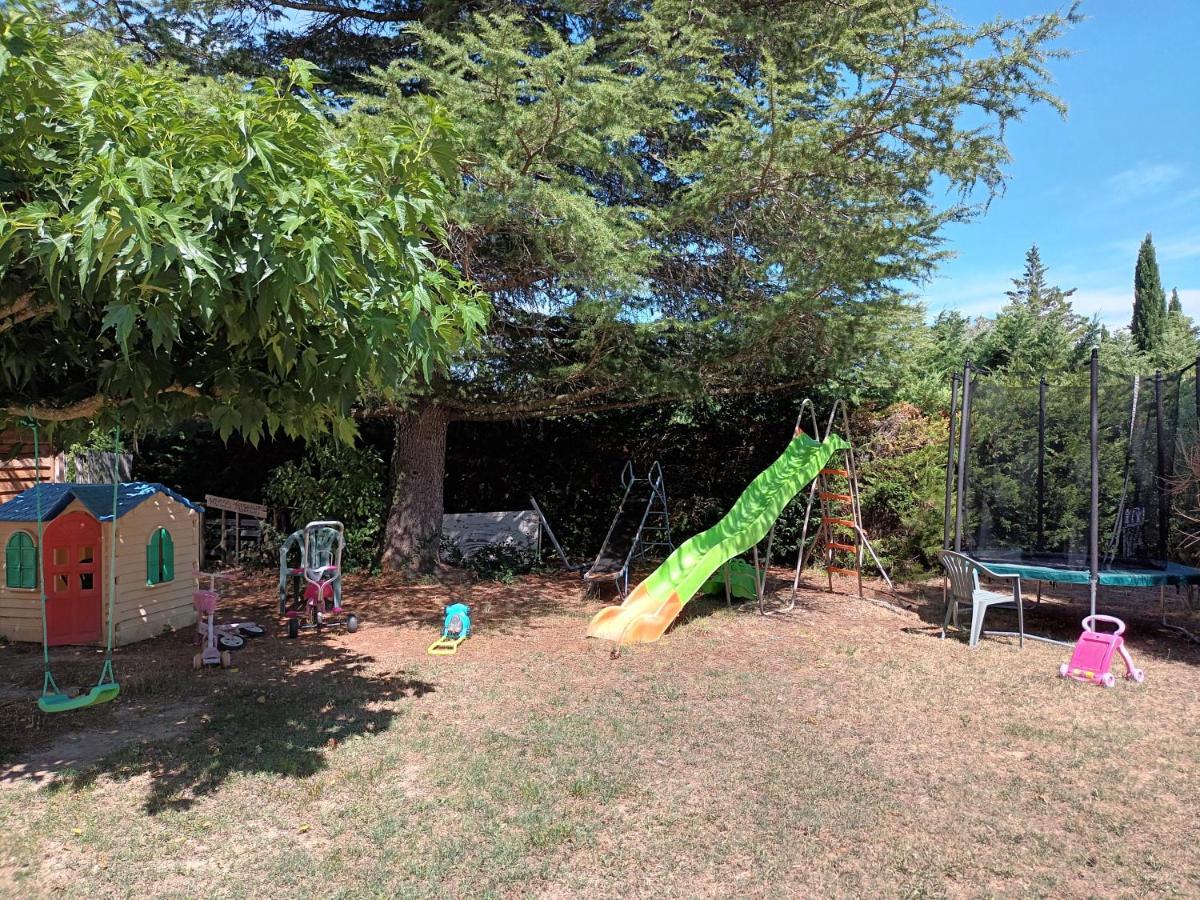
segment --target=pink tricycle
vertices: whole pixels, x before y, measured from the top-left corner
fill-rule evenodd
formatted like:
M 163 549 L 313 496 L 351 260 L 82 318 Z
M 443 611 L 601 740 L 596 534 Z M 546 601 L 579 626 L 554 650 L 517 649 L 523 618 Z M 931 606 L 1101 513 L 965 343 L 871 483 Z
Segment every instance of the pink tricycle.
M 1059 672 L 1061 677 L 1090 682 L 1107 687 L 1113 687 L 1117 681 L 1111 671 L 1114 653 L 1119 654 L 1126 667 L 1125 678 L 1140 684 L 1144 679 L 1144 672 L 1135 666 L 1122 638 L 1126 624 L 1116 617 L 1101 615 L 1090 615 L 1082 620 L 1083 631 L 1076 645 L 1070 662 L 1060 665 Z M 1096 625 L 1099 621 L 1116 625 L 1116 632 L 1101 632 L 1096 630 Z
M 357 615 L 343 611 L 341 586 L 342 558 L 345 542 L 345 529 L 341 521 L 313 521 L 287 538 L 280 550 L 279 613 L 286 618 L 289 639 L 298 637 L 302 629 L 320 629 L 343 625 L 349 634 L 357 631 L 359 622 Z M 295 553 L 299 551 L 298 565 L 293 565 Z

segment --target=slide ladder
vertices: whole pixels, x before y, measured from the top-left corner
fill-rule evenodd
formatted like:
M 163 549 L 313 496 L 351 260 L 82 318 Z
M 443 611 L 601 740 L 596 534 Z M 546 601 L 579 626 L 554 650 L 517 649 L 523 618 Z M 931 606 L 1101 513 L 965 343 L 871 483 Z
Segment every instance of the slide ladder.
M 837 574 L 856 578 L 858 597 L 863 597 L 863 568 L 868 556 L 890 591 L 895 592 L 889 576 L 874 550 L 863 525 L 857 467 L 847 411 L 843 401 L 836 401 L 826 428 L 826 434 L 830 433 L 840 414 L 840 432 L 847 442 L 821 471 L 811 490 L 804 520 L 796 569 L 788 609 L 793 609 L 801 573 L 810 554 L 806 553 L 814 497 L 819 502 L 820 512 L 816 538 L 811 556 L 819 558 L 827 576 L 829 590 L 833 591 L 833 575 Z

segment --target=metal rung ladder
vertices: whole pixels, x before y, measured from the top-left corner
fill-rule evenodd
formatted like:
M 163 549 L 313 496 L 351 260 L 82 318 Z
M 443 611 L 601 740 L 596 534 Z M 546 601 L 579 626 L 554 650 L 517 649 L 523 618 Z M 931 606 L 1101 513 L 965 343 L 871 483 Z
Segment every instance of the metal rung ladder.
M 833 576 L 837 574 L 856 578 L 858 597 L 863 597 L 863 567 L 868 555 L 890 591 L 895 592 L 889 576 L 872 547 L 862 523 L 860 496 L 855 455 L 851 438 L 848 413 L 844 404 L 838 400 L 831 412 L 824 436 L 828 438 L 840 413 L 841 432 L 848 444 L 836 462 L 832 459 L 820 472 L 810 491 L 805 514 L 791 600 L 794 604 L 800 576 L 807 559 L 819 557 L 827 575 L 829 591 L 833 591 Z M 806 552 L 814 499 L 820 503 L 819 525 L 811 554 Z
M 656 481 L 655 495 L 646 514 L 640 531 L 634 556 L 635 559 L 648 558 L 664 558 L 675 550 L 670 524 L 668 501 L 665 486 L 661 473 L 661 468 L 658 468 L 658 477 Z M 653 466 L 658 467 L 657 461 Z
M 850 446 L 840 452 L 840 460 L 830 460 L 813 481 L 809 490 L 790 601 L 778 610 L 786 613 L 795 608 L 800 576 L 809 554 L 808 547 L 814 502 L 821 503 L 820 523 L 813 545 L 814 554 L 820 549 L 829 581 L 829 590 L 833 589 L 833 574 L 853 575 L 858 579 L 858 596 L 863 597 L 862 571 L 864 560 L 868 553 L 891 593 L 895 593 L 892 582 L 870 543 L 862 524 L 855 459 L 846 407 L 842 401 L 835 401 L 823 435 L 813 402 L 806 398 L 802 402 L 795 426 L 796 433 L 806 430 L 817 440 L 828 439 L 836 422 L 840 425 L 841 435 Z M 767 537 L 765 555 L 761 562 L 757 543 L 752 549 L 758 611 L 767 616 L 767 574 L 770 566 L 775 528 L 774 524 Z M 731 602 L 727 570 L 726 577 L 726 600 Z M 852 555 L 853 563 L 844 563 L 839 556 Z

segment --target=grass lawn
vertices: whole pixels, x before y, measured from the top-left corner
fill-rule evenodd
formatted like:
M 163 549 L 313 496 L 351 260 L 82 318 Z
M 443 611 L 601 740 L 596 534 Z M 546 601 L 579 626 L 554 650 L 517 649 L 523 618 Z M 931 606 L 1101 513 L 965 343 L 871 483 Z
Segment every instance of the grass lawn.
M 122 650 L 116 658 L 123 696 L 104 707 L 48 718 L 32 702 L 40 683 L 39 648 L 0 646 L 0 896 L 390 896 L 767 896 L 784 894 L 918 896 L 1194 896 L 1200 877 L 1197 789 L 1200 784 L 1200 651 L 1153 629 L 1153 608 L 1121 598 L 1111 609 L 1130 620 L 1130 647 L 1147 683 L 1104 690 L 1057 679 L 1062 647 L 992 638 L 973 652 L 958 638 L 939 641 L 937 585 L 906 588 L 907 612 L 897 613 L 849 596 L 806 590 L 793 614 L 767 618 L 708 601 L 687 607 L 685 620 L 656 645 L 627 650 L 617 659 L 582 635 L 597 601 L 582 602 L 570 577 L 532 576 L 512 584 L 425 585 L 380 579 L 348 580 L 346 596 L 364 616 L 361 632 L 257 639 L 239 654 L 236 671 L 191 672 L 189 636 L 180 633 Z M 471 602 L 479 631 L 454 658 L 428 657 L 443 602 Z M 238 582 L 224 611 L 272 621 L 273 585 L 266 576 Z M 1082 611 L 1055 598 L 1027 618 L 1029 629 L 1074 638 Z M 63 651 L 61 684 L 95 678 L 99 660 L 89 651 Z

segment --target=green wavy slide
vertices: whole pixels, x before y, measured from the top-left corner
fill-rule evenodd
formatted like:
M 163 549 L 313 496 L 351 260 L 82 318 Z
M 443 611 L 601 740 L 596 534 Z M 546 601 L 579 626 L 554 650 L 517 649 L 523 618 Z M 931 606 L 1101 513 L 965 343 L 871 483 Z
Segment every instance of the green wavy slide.
M 721 565 L 751 548 L 764 538 L 786 505 L 817 476 L 835 452 L 848 448 L 847 441 L 832 433 L 821 443 L 801 432 L 796 435 L 779 458 L 752 481 L 732 508 L 717 524 L 680 545 L 663 564 L 634 589 L 621 605 L 606 607 L 595 615 L 588 628 L 587 636 L 628 644 L 656 641 L 663 634 L 682 609 Z

